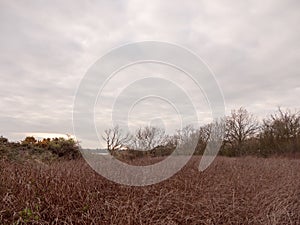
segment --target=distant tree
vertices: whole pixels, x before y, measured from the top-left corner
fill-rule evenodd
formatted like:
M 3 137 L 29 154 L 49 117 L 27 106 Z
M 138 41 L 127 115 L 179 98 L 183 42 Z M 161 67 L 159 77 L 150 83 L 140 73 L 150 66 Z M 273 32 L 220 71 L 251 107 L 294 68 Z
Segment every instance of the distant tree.
M 214 155 L 218 153 L 220 149 L 222 149 L 224 141 L 225 131 L 225 127 L 226 119 L 224 118 L 218 118 L 220 119 L 215 119 L 212 123 L 203 126 L 200 130 L 200 134 L 202 133 L 199 140 L 202 140 L 202 143 L 204 143 L 202 147 L 205 151 L 205 155 Z
M 238 155 L 242 154 L 242 148 L 246 140 L 252 137 L 258 132 L 259 128 L 259 124 L 256 118 L 245 109 L 241 107 L 237 110 L 233 110 L 231 111 L 231 115 L 226 118 L 225 142 L 225 144 L 230 145 L 231 149 L 234 153 L 234 155 Z
M 205 149 L 210 136 L 211 128 L 211 124 L 206 124 L 208 125 L 204 125 L 199 128 L 198 132 L 192 133 L 198 140 L 195 153 L 197 155 L 202 155 Z
M 204 136 L 206 135 L 202 132 L 204 132 L 204 128 L 202 131 L 202 128 L 198 129 L 194 128 L 194 126 L 190 124 L 185 126 L 181 129 L 176 131 L 178 132 L 173 136 L 176 138 L 177 148 L 181 151 L 177 153 L 182 154 L 190 154 L 192 150 L 195 154 L 201 154 L 201 151 L 205 148 L 201 145 L 204 144 L 205 146 Z
M 285 110 L 285 111 L 278 107 L 278 111 L 273 114 L 268 118 L 263 120 L 262 131 L 260 135 L 260 139 L 261 147 L 265 154 L 279 153 L 300 151 L 299 149 L 300 145 L 300 117 L 299 112 L 293 112 L 289 109 Z
M 114 128 L 106 129 L 104 132 L 104 136 L 103 134 L 102 139 L 106 142 L 107 150 L 113 153 L 123 148 L 127 148 L 132 138 L 132 137 L 129 132 L 125 133 L 123 131 L 119 126 L 115 126 Z
M 182 146 L 186 147 L 191 143 L 191 139 L 197 138 L 199 134 L 199 132 L 191 125 L 186 125 L 186 126 L 179 130 L 177 130 L 177 137 L 179 145 Z
M 294 112 L 294 113 L 289 110 L 283 111 L 280 107 L 276 113 L 271 115 L 269 119 L 264 119 L 263 124 L 265 129 L 264 130 L 271 133 L 275 138 L 283 140 L 287 140 L 292 138 L 296 138 L 300 133 L 300 119 L 299 112 Z
M 132 148 L 136 149 L 137 150 L 141 150 L 145 151 L 150 150 L 160 145 L 165 145 L 168 143 L 168 139 L 166 135 L 164 130 L 162 128 L 150 126 L 145 126 L 147 127 L 140 128 L 136 131 L 131 143 Z

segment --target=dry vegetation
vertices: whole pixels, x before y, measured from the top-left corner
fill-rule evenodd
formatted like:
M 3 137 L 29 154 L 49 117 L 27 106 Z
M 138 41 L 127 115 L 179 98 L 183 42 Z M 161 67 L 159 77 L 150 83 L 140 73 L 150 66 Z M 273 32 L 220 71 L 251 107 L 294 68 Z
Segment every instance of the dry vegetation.
M 20 224 L 24 223 L 37 224 L 300 224 L 300 161 L 295 159 L 269 158 L 268 159 L 247 157 L 243 158 L 226 158 L 220 157 L 204 172 L 198 172 L 197 168 L 200 157 L 195 156 L 185 168 L 173 177 L 159 184 L 145 187 L 131 187 L 120 185 L 110 182 L 93 171 L 82 159 L 70 161 L 57 161 L 49 165 L 30 162 L 25 163 L 1 162 L 0 197 L 0 224 Z M 155 160 L 150 158 L 138 160 Z

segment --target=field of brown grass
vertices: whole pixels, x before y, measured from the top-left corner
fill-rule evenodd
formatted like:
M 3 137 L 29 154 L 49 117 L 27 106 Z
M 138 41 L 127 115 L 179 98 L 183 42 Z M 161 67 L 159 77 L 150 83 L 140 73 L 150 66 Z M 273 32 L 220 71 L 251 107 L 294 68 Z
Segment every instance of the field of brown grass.
M 34 224 L 300 224 L 300 160 L 275 158 L 271 159 L 255 158 L 217 158 L 211 166 L 204 172 L 198 172 L 197 168 L 200 157 L 194 157 L 184 169 L 168 180 L 158 184 L 145 187 L 132 187 L 115 184 L 102 177 L 95 172 L 82 160 L 56 162 L 50 165 L 29 162 L 23 163 L 1 162 L 0 195 L 0 224 L 21 224 L 25 223 Z

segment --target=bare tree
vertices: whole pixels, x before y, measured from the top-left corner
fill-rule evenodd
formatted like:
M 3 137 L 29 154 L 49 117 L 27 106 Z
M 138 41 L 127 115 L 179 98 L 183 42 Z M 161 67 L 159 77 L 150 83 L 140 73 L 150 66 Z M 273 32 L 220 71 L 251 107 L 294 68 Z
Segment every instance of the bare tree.
M 102 137 L 103 140 L 106 141 L 107 149 L 108 151 L 113 152 L 114 152 L 123 148 L 126 148 L 131 140 L 132 138 L 132 137 L 129 132 L 125 133 L 123 133 L 122 129 L 118 126 L 113 127 L 115 128 L 111 128 L 104 131 L 104 135 Z
M 200 147 L 201 151 L 200 152 L 205 154 L 208 155 L 213 154 L 213 155 L 217 154 L 223 143 L 225 130 L 225 118 L 218 118 L 220 119 L 215 119 L 213 122 L 203 126 L 199 128 L 199 135 L 198 148 Z M 203 151 L 206 150 L 205 152 Z
M 271 115 L 269 119 L 265 119 L 263 122 L 263 131 L 268 132 L 274 136 L 274 138 L 283 140 L 284 139 L 289 139 L 297 137 L 300 133 L 300 119 L 299 112 L 294 112 L 294 113 L 289 110 L 284 111 L 279 108 L 277 112 L 275 114 Z
M 225 142 L 230 144 L 235 150 L 239 154 L 242 146 L 246 139 L 250 138 L 257 133 L 257 132 L 259 128 L 259 124 L 256 118 L 245 109 L 241 107 L 237 110 L 233 110 L 232 109 L 231 114 L 226 120 L 226 125 Z
M 213 123 L 209 123 L 209 124 L 204 125 L 199 128 L 199 141 L 204 142 L 202 143 L 207 143 L 207 142 L 211 136 L 213 129 L 214 125 Z
M 198 136 L 198 131 L 191 125 L 186 125 L 186 126 L 179 130 L 177 130 L 177 138 L 180 145 L 185 146 L 191 141 L 191 139 Z
M 179 154 L 189 154 L 193 152 L 194 152 L 195 149 L 198 148 L 198 144 L 200 146 L 199 140 L 200 138 L 200 130 L 194 128 L 194 126 L 190 124 L 191 125 L 186 125 L 186 126 L 179 130 L 177 130 L 177 134 L 175 136 L 177 140 L 178 155 Z
M 295 152 L 299 149 L 300 131 L 300 116 L 299 112 L 293 112 L 287 109 L 288 110 L 283 111 L 280 107 L 277 112 L 273 114 L 267 119 L 263 120 L 262 131 L 260 135 L 260 142 L 265 154 L 269 154 L 275 152 L 275 151 L 280 152 Z
M 139 150 L 143 150 L 145 151 L 150 150 L 160 145 L 162 145 L 166 144 L 167 140 L 167 136 L 165 135 L 165 131 L 162 129 L 157 127 L 147 126 L 143 128 L 139 128 L 136 132 L 134 139 L 133 137 L 132 146 L 133 148 Z

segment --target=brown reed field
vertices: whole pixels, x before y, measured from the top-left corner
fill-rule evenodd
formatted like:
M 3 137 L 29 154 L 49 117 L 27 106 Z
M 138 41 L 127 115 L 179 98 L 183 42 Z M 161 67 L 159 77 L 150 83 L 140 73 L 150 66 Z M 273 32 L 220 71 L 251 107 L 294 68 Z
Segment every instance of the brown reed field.
M 173 177 L 158 184 L 142 187 L 130 187 L 111 182 L 99 175 L 82 159 L 70 161 L 56 161 L 50 164 L 27 162 L 22 163 L 2 161 L 0 165 L 1 176 L 0 181 L 0 224 L 300 224 L 300 160 L 284 158 L 262 158 L 248 157 L 234 158 L 218 157 L 208 169 L 203 172 L 198 171 L 200 156 L 194 156 L 186 166 Z M 155 159 L 147 158 L 140 160 L 149 165 Z

